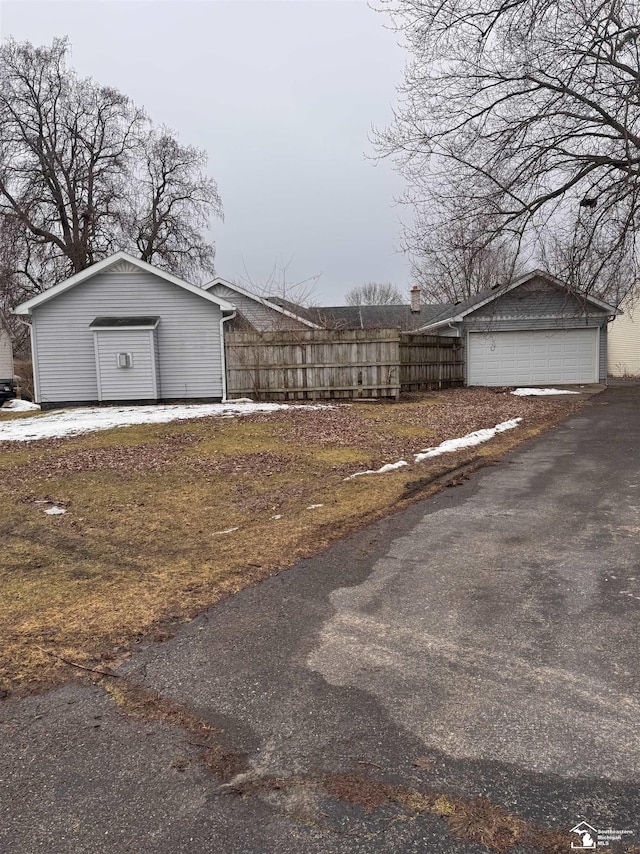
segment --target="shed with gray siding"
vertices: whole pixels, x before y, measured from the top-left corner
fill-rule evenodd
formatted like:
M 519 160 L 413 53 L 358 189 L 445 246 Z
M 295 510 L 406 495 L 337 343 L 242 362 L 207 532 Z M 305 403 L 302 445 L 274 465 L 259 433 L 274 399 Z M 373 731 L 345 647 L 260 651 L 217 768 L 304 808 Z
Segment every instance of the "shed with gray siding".
M 507 285 L 486 291 L 463 303 L 448 307 L 419 331 L 461 337 L 465 347 L 465 380 L 467 385 L 501 386 L 605 383 L 607 376 L 607 324 L 616 314 L 616 308 L 594 298 L 581 296 L 548 273 L 536 270 Z
M 16 314 L 30 315 L 35 392 L 36 400 L 45 408 L 77 404 L 184 400 L 217 401 L 225 396 L 225 372 L 222 321 L 233 316 L 234 306 L 223 299 L 120 251 L 13 309 Z

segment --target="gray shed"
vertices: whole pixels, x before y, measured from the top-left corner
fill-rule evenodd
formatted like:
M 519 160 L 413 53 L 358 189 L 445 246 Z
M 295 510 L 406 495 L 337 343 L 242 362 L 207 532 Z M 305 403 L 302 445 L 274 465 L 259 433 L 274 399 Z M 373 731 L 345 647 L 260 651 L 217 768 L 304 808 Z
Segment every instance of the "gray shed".
M 14 313 L 31 316 L 31 338 L 36 400 L 45 408 L 64 405 L 135 402 L 150 403 L 181 400 L 218 401 L 225 397 L 225 372 L 223 338 L 223 321 L 234 316 L 234 306 L 221 298 L 123 252 L 119 252 L 60 283 L 15 308 Z
M 418 331 L 433 334 L 460 337 L 465 347 L 465 380 L 467 385 L 502 386 L 525 385 L 582 384 L 607 382 L 607 325 L 616 316 L 616 308 L 595 298 L 582 296 L 554 277 L 542 270 L 535 270 L 506 285 L 487 290 L 464 302 L 447 306 Z

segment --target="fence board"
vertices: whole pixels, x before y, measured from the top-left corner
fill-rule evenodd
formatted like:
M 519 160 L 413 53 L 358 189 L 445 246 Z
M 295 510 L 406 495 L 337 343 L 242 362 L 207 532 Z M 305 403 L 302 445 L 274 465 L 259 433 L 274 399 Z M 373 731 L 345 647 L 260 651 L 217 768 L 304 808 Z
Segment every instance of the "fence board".
M 231 396 L 250 396 L 257 399 L 276 400 L 375 397 L 398 398 L 401 390 L 410 391 L 427 388 L 462 384 L 462 351 L 458 340 L 445 337 L 401 334 L 397 329 L 358 330 L 282 330 L 270 332 L 225 332 L 225 351 L 227 366 L 227 393 Z
M 400 373 L 402 390 L 407 392 L 425 389 L 458 386 L 463 385 L 464 379 L 463 367 L 464 359 L 464 351 L 460 338 L 413 333 L 401 335 L 400 356 L 401 362 Z

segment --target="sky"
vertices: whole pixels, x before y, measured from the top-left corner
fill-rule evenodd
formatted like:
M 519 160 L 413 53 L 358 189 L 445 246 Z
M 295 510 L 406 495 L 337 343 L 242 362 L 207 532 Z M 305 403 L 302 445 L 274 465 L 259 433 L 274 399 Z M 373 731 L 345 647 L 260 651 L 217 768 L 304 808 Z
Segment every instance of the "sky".
M 146 109 L 154 121 L 176 130 L 181 141 L 207 150 L 210 174 L 217 182 L 226 221 L 213 224 L 217 275 L 263 288 L 276 267 L 277 290 L 318 275 L 311 300 L 324 305 L 343 303 L 346 290 L 370 281 L 391 282 L 404 292 L 409 290 L 408 260 L 399 250 L 402 222 L 409 212 L 395 201 L 403 191 L 402 181 L 388 161 L 376 161 L 371 138 L 372 127 L 384 127 L 391 121 L 397 86 L 401 81 L 406 56 L 385 15 L 370 8 L 364 0 L 139 0 L 0 0 L 0 35 L 45 45 L 57 36 L 68 35 L 72 46 L 70 63 L 79 74 L 116 87 Z

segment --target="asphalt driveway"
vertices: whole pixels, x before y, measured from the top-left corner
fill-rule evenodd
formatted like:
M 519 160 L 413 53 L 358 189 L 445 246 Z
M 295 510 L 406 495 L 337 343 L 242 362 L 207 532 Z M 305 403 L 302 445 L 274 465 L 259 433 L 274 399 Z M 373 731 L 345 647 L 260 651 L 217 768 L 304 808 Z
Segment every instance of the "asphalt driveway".
M 524 849 L 517 838 L 532 840 L 545 831 L 566 833 L 582 819 L 594 827 L 626 830 L 625 848 L 640 842 L 640 711 L 638 638 L 640 631 L 640 386 L 609 388 L 577 416 L 461 484 L 338 543 L 326 553 L 234 596 L 180 630 L 172 641 L 141 647 L 121 671 L 121 679 L 74 683 L 50 693 L 0 705 L 0 851 L 21 854 L 236 852 L 465 852 Z M 474 812 L 467 828 L 448 820 L 448 803 L 472 806 L 483 796 L 526 824 L 529 833 L 499 842 L 480 826 L 487 819 Z M 212 737 L 237 764 L 223 773 L 210 757 Z M 180 711 L 212 727 L 204 742 L 180 719 Z M 145 703 L 135 709 L 116 684 L 143 688 Z

